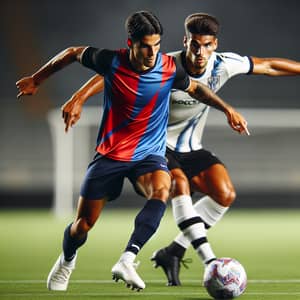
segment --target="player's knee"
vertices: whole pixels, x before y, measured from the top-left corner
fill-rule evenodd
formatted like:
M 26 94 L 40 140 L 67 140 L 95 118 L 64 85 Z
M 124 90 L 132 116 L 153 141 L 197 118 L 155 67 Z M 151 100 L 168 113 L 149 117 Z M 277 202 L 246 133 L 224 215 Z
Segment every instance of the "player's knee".
M 236 197 L 236 193 L 234 188 L 232 187 L 227 187 L 225 188 L 224 188 L 213 196 L 213 199 L 219 204 L 225 207 L 227 207 L 231 206 L 234 201 Z
M 96 221 L 91 220 L 88 218 L 80 218 L 73 224 L 74 228 L 74 235 L 79 236 L 80 236 L 87 234 L 89 230 L 90 231 L 93 226 L 95 222 Z
M 170 187 L 168 186 L 165 186 L 158 188 L 154 190 L 153 189 L 152 198 L 157 199 L 159 199 L 163 201 L 164 202 L 166 202 L 168 200 L 170 192 L 169 193 Z
M 183 176 L 178 176 L 174 178 L 172 186 L 172 196 L 174 197 L 180 195 L 189 195 L 190 193 L 190 189 L 188 180 Z

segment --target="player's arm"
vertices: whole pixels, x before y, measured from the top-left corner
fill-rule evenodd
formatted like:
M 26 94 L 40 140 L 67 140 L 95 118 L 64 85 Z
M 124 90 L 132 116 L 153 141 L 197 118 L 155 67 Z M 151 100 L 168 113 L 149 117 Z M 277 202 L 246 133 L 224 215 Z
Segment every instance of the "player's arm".
M 30 76 L 25 77 L 16 82 L 16 85 L 19 90 L 17 97 L 18 98 L 24 95 L 32 95 L 36 93 L 40 84 L 50 76 L 54 73 L 62 69 L 68 65 L 76 61 L 80 61 L 80 58 L 82 53 L 86 47 L 70 47 L 61 52 L 54 57 L 48 62 L 40 68 L 37 72 Z
M 247 128 L 247 122 L 243 116 L 239 113 L 231 106 L 224 101 L 216 94 L 206 86 L 199 82 L 194 80 L 190 80 L 190 84 L 186 91 L 192 97 L 201 101 L 206 104 L 224 112 L 226 114 L 229 125 L 236 131 L 249 135 L 249 132 Z
M 265 58 L 251 57 L 251 58 L 253 62 L 253 69 L 252 74 L 274 76 L 286 76 L 299 75 L 300 73 L 300 62 L 283 58 Z
M 70 99 L 62 106 L 62 116 L 64 120 L 65 126 L 65 132 L 67 132 L 69 128 L 73 126 L 80 118 L 82 110 L 82 107 L 87 100 L 92 96 L 103 91 L 104 87 L 104 76 L 96 75 L 88 81 L 78 90 L 74 93 Z

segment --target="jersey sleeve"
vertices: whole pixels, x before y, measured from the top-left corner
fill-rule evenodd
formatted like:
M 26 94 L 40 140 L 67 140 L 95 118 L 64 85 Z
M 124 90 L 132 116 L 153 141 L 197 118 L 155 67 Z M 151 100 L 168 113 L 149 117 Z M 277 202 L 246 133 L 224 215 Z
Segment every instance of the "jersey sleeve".
M 253 70 L 253 62 L 250 56 L 241 56 L 238 54 L 230 52 L 226 52 L 228 53 L 222 53 L 221 55 L 222 59 L 225 63 L 226 67 L 229 77 L 232 77 L 239 74 L 251 74 Z
M 82 54 L 81 59 L 81 64 L 88 68 L 89 68 L 101 75 L 105 75 L 110 68 L 113 57 L 116 55 L 116 51 L 109 50 L 105 49 L 99 49 L 92 47 L 87 47 Z
M 175 56 L 173 57 L 176 67 L 176 72 L 172 87 L 173 89 L 177 89 L 185 91 L 190 85 L 190 78 L 182 65 L 182 64 L 180 61 L 180 56 Z

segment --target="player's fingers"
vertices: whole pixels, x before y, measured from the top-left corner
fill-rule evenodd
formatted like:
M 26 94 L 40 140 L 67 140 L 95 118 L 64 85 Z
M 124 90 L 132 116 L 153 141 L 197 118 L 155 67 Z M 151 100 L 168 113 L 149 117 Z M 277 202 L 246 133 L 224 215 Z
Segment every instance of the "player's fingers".
M 73 115 L 69 114 L 68 113 L 68 117 L 65 122 L 66 126 L 65 131 L 66 129 L 66 133 L 70 127 L 74 127 L 72 126 L 77 122 L 78 118 L 76 115 L 72 114 Z
M 17 98 L 18 99 L 25 94 L 24 93 L 23 91 L 22 91 L 18 93 Z
M 246 135 L 250 136 L 250 133 L 247 127 L 245 127 L 245 131 Z
M 245 121 L 241 121 L 240 124 L 239 122 L 241 129 L 242 134 L 244 131 L 246 135 L 250 135 L 250 133 L 247 127 L 247 121 L 243 120 Z
M 65 124 L 65 131 L 68 132 L 68 130 L 72 125 L 72 116 L 71 118 L 69 114 L 67 119 L 66 117 Z
M 66 122 L 65 127 L 65 131 L 67 134 L 69 127 L 69 126 Z

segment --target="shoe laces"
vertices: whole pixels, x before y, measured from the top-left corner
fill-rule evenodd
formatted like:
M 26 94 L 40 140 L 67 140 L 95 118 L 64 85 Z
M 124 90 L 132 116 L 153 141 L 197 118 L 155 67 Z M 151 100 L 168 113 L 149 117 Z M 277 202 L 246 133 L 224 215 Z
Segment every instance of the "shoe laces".
M 52 278 L 56 281 L 67 281 L 69 278 L 72 272 L 72 269 L 63 265 L 60 265 L 60 267 L 55 273 Z
M 191 258 L 187 258 L 185 259 L 181 259 L 180 262 L 186 269 L 190 269 L 189 268 L 188 264 L 192 263 L 192 259 Z

